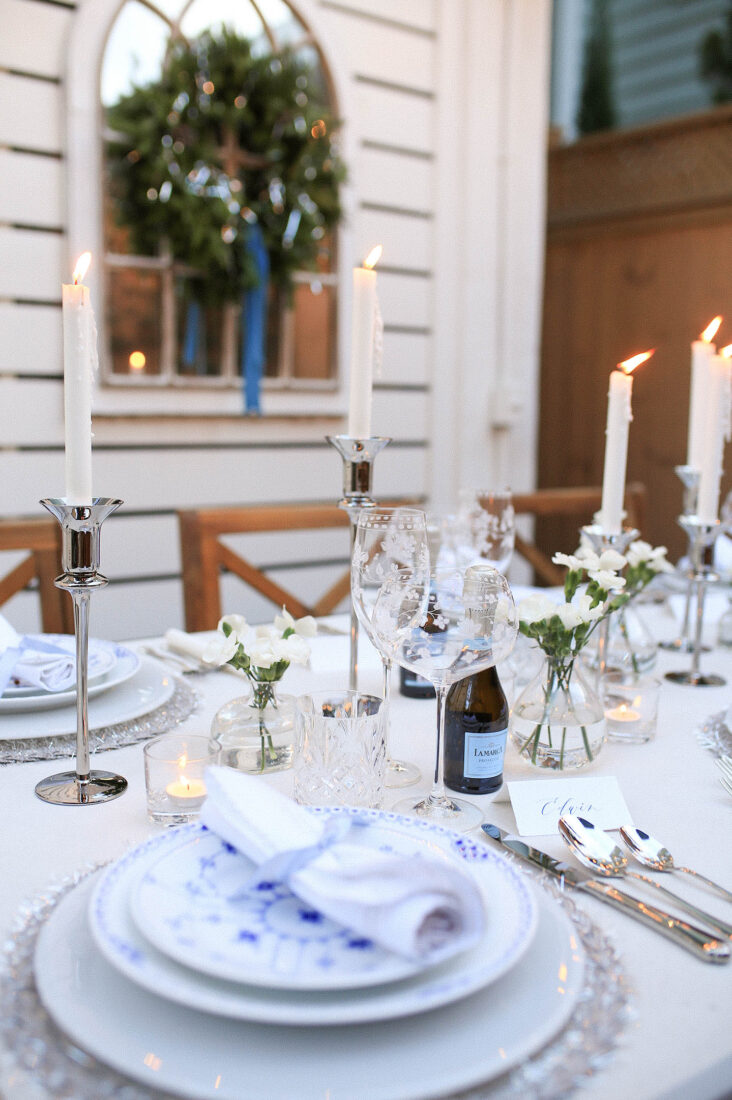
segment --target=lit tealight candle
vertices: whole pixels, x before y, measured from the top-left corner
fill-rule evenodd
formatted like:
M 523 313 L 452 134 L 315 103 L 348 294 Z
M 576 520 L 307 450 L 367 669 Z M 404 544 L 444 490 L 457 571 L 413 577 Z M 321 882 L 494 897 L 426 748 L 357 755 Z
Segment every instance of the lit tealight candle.
M 637 721 L 641 718 L 641 714 L 623 702 L 616 707 L 605 712 L 605 716 L 609 721 L 628 723 Z
M 185 775 L 181 774 L 177 779 L 166 786 L 166 792 L 170 797 L 185 800 L 202 798 L 207 794 L 205 784 L 200 780 L 194 779 L 188 779 Z

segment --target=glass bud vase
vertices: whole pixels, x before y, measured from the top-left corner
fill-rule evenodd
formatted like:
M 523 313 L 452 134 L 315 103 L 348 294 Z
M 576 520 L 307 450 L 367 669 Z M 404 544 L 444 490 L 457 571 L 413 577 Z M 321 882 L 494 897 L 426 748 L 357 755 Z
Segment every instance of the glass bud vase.
M 542 666 L 518 698 L 512 710 L 509 727 L 511 739 L 523 758 L 536 766 L 555 770 L 580 768 L 586 766 L 596 758 L 604 742 L 606 727 L 602 702 L 577 660 L 559 660 L 546 657 Z
M 288 769 L 292 766 L 294 756 L 296 700 L 294 696 L 279 694 L 277 682 L 254 682 L 248 695 L 231 700 L 218 710 L 212 722 L 211 736 L 220 745 L 220 764 L 250 774 L 259 774 Z
M 650 671 L 657 662 L 658 646 L 656 641 L 639 612 L 630 604 L 626 604 L 607 619 L 607 635 L 606 672 L 617 679 L 630 680 Z M 582 652 L 581 660 L 590 669 L 597 670 L 599 662 L 598 639 L 600 634 L 599 630 L 594 632 L 592 639 Z

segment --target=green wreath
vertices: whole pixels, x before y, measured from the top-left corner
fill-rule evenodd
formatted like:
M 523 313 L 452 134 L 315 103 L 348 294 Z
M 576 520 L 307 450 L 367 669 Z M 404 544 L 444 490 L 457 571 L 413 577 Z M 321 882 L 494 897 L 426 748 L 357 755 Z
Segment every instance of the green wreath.
M 258 226 L 268 254 L 272 281 L 288 288 L 295 270 L 314 269 L 326 235 L 340 218 L 339 185 L 346 173 L 338 154 L 334 120 L 326 104 L 319 71 L 288 51 L 253 57 L 250 42 L 225 28 L 217 37 L 207 32 L 190 44 L 177 39 L 171 46 L 161 78 L 134 90 L 108 109 L 108 123 L 114 133 L 107 146 L 111 188 L 119 222 L 129 229 L 132 247 L 140 254 L 157 255 L 164 238 L 174 257 L 203 277 L 194 280 L 193 293 L 210 305 L 241 298 L 242 293 L 258 284 L 257 268 L 247 241 L 253 226 Z

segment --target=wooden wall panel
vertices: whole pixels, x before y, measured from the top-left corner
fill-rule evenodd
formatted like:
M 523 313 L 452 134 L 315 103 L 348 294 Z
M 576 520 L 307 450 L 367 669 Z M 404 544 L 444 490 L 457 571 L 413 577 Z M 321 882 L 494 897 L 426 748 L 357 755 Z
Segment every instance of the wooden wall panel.
M 62 104 L 61 88 L 56 84 L 0 71 L 0 145 L 59 154 L 63 145 Z
M 3 221 L 7 223 L 59 229 L 64 223 L 63 194 L 64 166 L 60 159 L 34 154 L 20 153 L 0 148 L 0 206 Z
M 327 34 L 330 47 L 340 52 L 351 74 L 367 74 L 370 79 L 399 83 L 429 93 L 434 86 L 434 51 L 431 36 L 416 32 L 411 28 L 400 26 L 393 22 L 370 18 L 335 8 L 326 7 L 327 18 L 324 22 L 324 30 Z M 398 77 L 394 71 L 394 56 L 400 57 Z
M 58 375 L 63 371 L 61 313 L 60 306 L 20 303 L 0 300 L 0 331 L 2 335 L 2 344 L 0 348 L 0 374 Z
M 60 234 L 39 230 L 21 229 L 10 227 L 0 227 L 0 256 L 4 257 L 0 269 L 0 298 L 19 299 L 44 302 L 60 302 L 62 280 L 70 279 L 71 272 L 66 273 L 64 239 Z
M 633 390 L 633 419 L 629 440 L 628 479 L 645 482 L 649 489 L 646 539 L 668 545 L 674 558 L 684 553 L 685 539 L 676 523 L 683 494 L 673 466 L 685 462 L 690 382 L 690 344 L 716 313 L 728 316 L 718 341 L 723 345 L 732 339 L 729 257 L 732 249 L 732 172 L 728 173 L 727 194 L 720 193 L 719 164 L 707 165 L 700 120 L 684 121 L 616 135 L 615 156 L 612 134 L 587 144 L 581 173 L 576 166 L 584 143 L 549 154 L 550 195 L 557 197 L 549 209 L 543 336 L 539 485 L 601 484 L 608 375 L 616 363 L 641 350 L 656 347 L 655 357 L 636 371 Z M 722 147 L 725 128 L 727 150 L 732 149 L 732 111 L 724 108 L 709 115 L 714 147 Z M 563 525 L 544 524 L 540 535 L 545 546 L 568 550 L 576 534 Z M 635 199 L 627 186 L 613 190 L 614 177 L 635 172 L 636 152 L 647 184 Z M 694 181 L 693 210 L 675 172 L 680 163 Z M 600 172 L 603 180 L 594 192 L 594 217 L 592 179 Z M 728 472 L 723 484 L 723 495 L 732 485 Z
M 59 5 L 40 3 L 30 3 L 25 0 L 2 0 L 2 33 L 0 37 L 0 67 L 18 72 L 38 75 L 50 78 L 62 77 L 65 62 L 64 49 L 73 12 L 70 8 Z
M 424 32 L 434 30 L 436 23 L 435 0 L 321 0 L 321 6 L 325 9 L 352 12 L 355 17 L 378 19 L 385 23 L 397 22 Z
M 389 205 L 398 208 L 424 211 L 434 209 L 434 160 L 430 157 L 417 157 L 407 154 L 366 147 L 358 151 L 353 174 L 358 178 L 361 203 Z

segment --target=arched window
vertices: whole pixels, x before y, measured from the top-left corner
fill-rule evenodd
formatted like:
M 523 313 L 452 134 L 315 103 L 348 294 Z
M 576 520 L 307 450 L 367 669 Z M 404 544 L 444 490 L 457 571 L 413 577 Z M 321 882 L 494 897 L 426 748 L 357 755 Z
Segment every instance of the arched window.
M 126 0 L 108 32 L 101 70 L 103 200 L 102 204 L 105 304 L 103 322 L 104 345 L 102 382 L 117 386 L 233 391 L 241 387 L 247 356 L 247 303 L 244 297 L 229 303 L 198 293 L 207 273 L 174 255 L 163 232 L 154 247 L 140 248 L 134 220 L 120 205 L 112 158 L 120 154 L 110 122 L 117 106 L 135 90 L 157 82 L 178 46 L 199 42 L 206 33 L 213 40 L 229 34 L 248 42 L 253 60 L 287 51 L 308 70 L 307 92 L 328 108 L 331 119 L 338 115 L 331 79 L 322 52 L 307 26 L 285 0 Z M 272 389 L 333 389 L 336 383 L 337 302 L 336 231 L 310 224 L 307 231 L 318 242 L 314 252 L 315 268 L 291 270 L 289 290 L 273 279 L 269 284 L 261 317 L 265 322 L 263 386 Z M 216 150 L 233 189 L 238 186 L 237 171 L 247 154 L 227 135 L 228 148 Z M 165 202 L 164 187 L 146 192 L 151 204 Z M 291 218 L 285 232 L 298 230 L 298 217 Z M 164 143 L 182 144 L 173 133 L 162 138 Z M 308 194 L 301 197 L 307 209 Z

